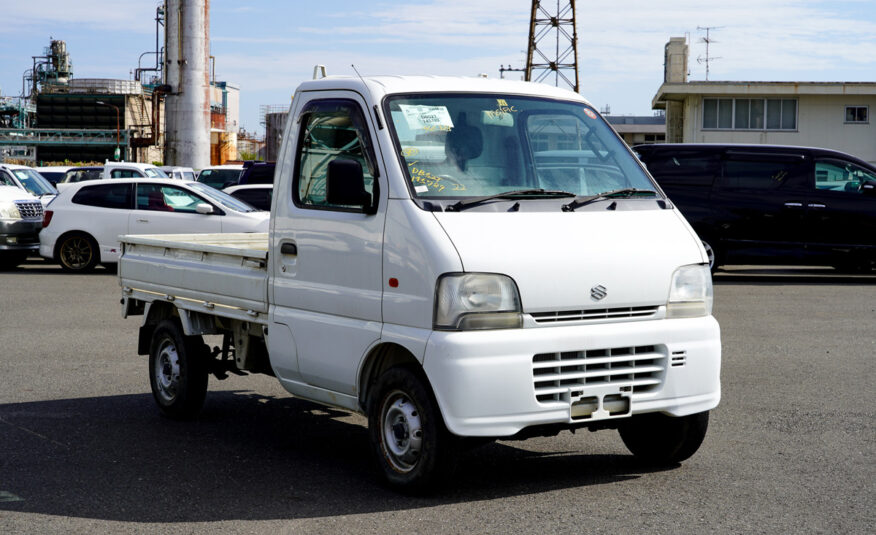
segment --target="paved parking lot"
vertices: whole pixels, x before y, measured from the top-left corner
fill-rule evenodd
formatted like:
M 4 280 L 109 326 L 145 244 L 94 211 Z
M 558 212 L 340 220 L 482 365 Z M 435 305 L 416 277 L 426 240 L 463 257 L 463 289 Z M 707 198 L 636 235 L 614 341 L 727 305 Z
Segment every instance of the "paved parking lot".
M 116 276 L 101 269 L 90 275 L 66 275 L 54 266 L 34 260 L 21 270 L 0 275 L 0 533 L 244 533 L 872 533 L 876 524 L 876 394 L 876 276 L 842 277 L 827 269 L 732 269 L 716 275 L 716 314 L 723 331 L 723 401 L 714 413 L 703 449 L 681 467 L 653 472 L 636 463 L 613 431 L 562 433 L 557 437 L 495 443 L 463 457 L 455 486 L 430 498 L 404 498 L 377 485 L 368 460 L 364 418 L 293 399 L 269 377 L 247 376 L 212 383 L 205 411 L 198 421 L 180 424 L 159 416 L 150 395 L 145 358 L 135 355 L 138 319 L 121 320 Z

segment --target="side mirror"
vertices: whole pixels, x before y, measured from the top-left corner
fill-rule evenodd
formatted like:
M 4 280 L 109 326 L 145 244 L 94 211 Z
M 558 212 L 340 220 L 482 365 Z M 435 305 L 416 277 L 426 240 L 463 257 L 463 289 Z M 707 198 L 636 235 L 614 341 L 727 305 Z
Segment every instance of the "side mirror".
M 372 206 L 372 200 L 371 195 L 365 189 L 364 173 L 360 162 L 346 159 L 337 159 L 330 162 L 327 169 L 326 188 L 326 201 L 331 205 L 353 206 L 362 207 L 366 213 L 374 213 L 376 206 Z
M 868 196 L 876 196 L 876 180 L 868 179 L 861 184 L 861 194 Z
M 212 205 L 205 203 L 200 203 L 196 205 L 195 209 L 198 214 L 202 214 L 207 215 L 214 213 L 214 209 Z

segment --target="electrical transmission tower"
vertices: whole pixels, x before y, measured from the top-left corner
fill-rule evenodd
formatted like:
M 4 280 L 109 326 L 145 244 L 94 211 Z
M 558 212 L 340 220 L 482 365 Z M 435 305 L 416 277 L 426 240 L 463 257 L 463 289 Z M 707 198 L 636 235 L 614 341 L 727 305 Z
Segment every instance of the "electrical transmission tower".
M 544 5 L 554 3 L 533 0 L 531 14 L 527 61 L 524 80 L 528 81 L 543 82 L 553 74 L 555 85 L 560 86 L 561 80 L 569 85 L 575 92 L 579 91 L 577 56 L 577 37 L 575 19 L 575 1 L 571 0 L 564 2 L 556 1 L 556 9 L 552 11 Z

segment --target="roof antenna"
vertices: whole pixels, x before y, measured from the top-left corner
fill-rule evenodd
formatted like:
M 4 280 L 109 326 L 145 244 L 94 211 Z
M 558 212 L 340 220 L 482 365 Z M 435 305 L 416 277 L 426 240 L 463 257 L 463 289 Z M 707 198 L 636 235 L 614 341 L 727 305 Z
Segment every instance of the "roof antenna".
M 351 64 L 351 66 L 356 73 L 363 82 L 363 83 L 365 82 L 363 77 L 362 76 L 359 72 L 354 64 Z

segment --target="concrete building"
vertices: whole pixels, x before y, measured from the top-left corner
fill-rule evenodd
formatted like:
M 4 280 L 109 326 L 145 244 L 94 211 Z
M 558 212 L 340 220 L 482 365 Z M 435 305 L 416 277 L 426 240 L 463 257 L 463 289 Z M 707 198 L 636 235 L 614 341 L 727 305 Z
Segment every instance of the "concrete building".
M 604 115 L 605 118 L 616 132 L 620 135 L 629 146 L 632 146 L 641 144 L 664 143 L 666 139 L 666 119 L 664 115 L 644 116 L 622 116 Z
M 871 119 L 870 111 L 876 108 L 876 82 L 710 81 L 687 81 L 687 45 L 684 38 L 671 38 L 665 49 L 665 79 L 652 100 L 652 108 L 666 112 L 666 141 L 672 143 L 734 143 L 779 144 L 830 148 L 851 154 L 869 162 L 876 163 L 876 126 Z

